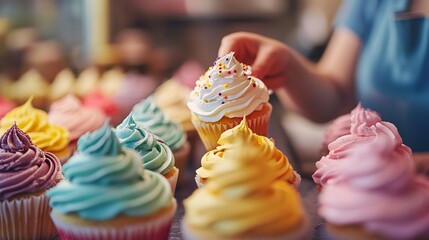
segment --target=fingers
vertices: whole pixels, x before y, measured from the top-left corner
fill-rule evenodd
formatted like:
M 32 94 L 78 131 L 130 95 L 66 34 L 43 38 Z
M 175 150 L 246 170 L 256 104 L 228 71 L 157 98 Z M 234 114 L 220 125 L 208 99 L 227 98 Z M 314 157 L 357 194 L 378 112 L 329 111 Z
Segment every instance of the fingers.
M 222 39 L 220 47 L 218 51 L 218 57 L 222 57 L 232 51 L 235 51 L 234 57 L 239 61 L 249 65 L 252 65 L 258 50 L 258 46 L 260 45 L 260 41 L 258 38 L 259 35 L 245 32 L 236 32 L 238 33 L 233 33 L 226 36 Z

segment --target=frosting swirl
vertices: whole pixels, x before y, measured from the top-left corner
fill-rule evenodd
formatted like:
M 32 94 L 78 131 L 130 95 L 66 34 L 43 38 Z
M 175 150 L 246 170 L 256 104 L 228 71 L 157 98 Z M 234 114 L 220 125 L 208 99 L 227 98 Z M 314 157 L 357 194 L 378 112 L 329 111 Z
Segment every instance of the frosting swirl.
M 0 199 L 7 199 L 22 194 L 35 192 L 51 188 L 59 182 L 62 178 L 61 165 L 58 159 L 52 154 L 43 152 L 32 143 L 29 136 L 21 130 L 14 124 L 11 128 L 6 131 L 0 139 Z
M 69 131 L 58 126 L 49 124 L 47 113 L 39 109 L 34 108 L 31 103 L 33 98 L 29 98 L 26 103 L 10 111 L 0 122 L 0 133 L 4 132 L 16 122 L 19 128 L 21 129 L 29 135 L 33 143 L 43 151 L 48 152 L 57 152 L 66 148 L 69 143 Z
M 120 215 L 135 216 L 144 216 L 166 207 L 170 206 L 172 198 L 169 182 L 163 177 L 157 173 L 144 170 L 140 157 L 137 153 L 129 149 L 123 149 L 112 130 L 106 122 L 100 129 L 82 136 L 78 142 L 78 151 L 64 166 L 64 174 L 66 179 L 49 191 L 47 195 L 51 198 L 50 205 L 61 214 L 76 213 L 82 218 L 96 220 L 108 220 Z
M 115 132 L 116 135 L 123 146 L 134 150 L 139 153 L 142 158 L 144 167 L 146 169 L 157 172 L 164 175 L 173 169 L 175 163 L 173 154 L 170 149 L 166 144 L 162 142 L 154 135 L 150 131 L 139 126 L 135 122 L 130 114 L 123 122 L 123 123 L 116 127 Z
M 185 211 L 185 221 L 193 230 L 205 232 L 209 232 L 219 238 L 239 236 L 257 237 L 276 236 L 295 230 L 303 224 L 304 214 L 298 195 L 295 189 L 283 181 L 275 180 L 277 174 L 274 167 L 265 161 L 260 161 L 263 155 L 257 145 L 247 142 L 237 138 L 234 144 L 223 152 L 223 160 L 213 166 L 213 174 L 204 188 L 199 188 L 188 198 L 184 201 Z M 219 209 L 229 209 L 226 211 L 219 211 Z M 266 206 L 276 206 L 271 208 Z
M 146 99 L 135 105 L 132 110 L 131 114 L 136 123 L 141 126 L 149 130 L 166 142 L 167 144 L 173 151 L 179 149 L 183 146 L 186 141 L 186 136 L 184 132 L 182 127 L 178 124 L 169 120 L 161 110 L 155 103 L 153 96 L 151 96 Z
M 234 56 L 234 52 L 231 52 L 215 61 L 214 65 L 209 68 L 205 74 L 196 81 L 196 86 L 192 92 L 188 104 L 189 109 L 201 120 L 208 122 L 214 122 L 218 121 L 224 116 L 230 118 L 239 117 L 243 117 L 259 109 L 260 105 L 269 101 L 269 93 L 264 83 L 259 79 L 251 76 L 251 67 L 238 62 Z
M 215 166 L 224 160 L 226 151 L 235 148 L 235 141 L 241 141 L 246 144 L 253 145 L 258 148 L 260 155 L 274 170 L 270 172 L 273 176 L 274 179 L 286 181 L 291 184 L 296 183 L 297 178 L 292 167 L 289 162 L 287 157 L 277 148 L 275 146 L 273 140 L 266 137 L 255 134 L 247 125 L 246 118 L 244 117 L 240 124 L 235 127 L 224 132 L 221 136 L 218 142 L 219 146 L 215 149 L 206 153 L 201 160 L 201 167 L 195 171 L 202 179 L 208 179 L 212 177 L 216 174 L 215 170 Z
M 331 223 L 342 225 L 356 224 L 363 225 L 365 229 L 384 235 L 392 239 L 412 239 L 428 230 L 429 222 L 429 181 L 422 176 L 415 176 L 415 168 L 410 149 L 397 140 L 391 128 L 381 123 L 375 123 L 376 137 L 352 149 L 346 157 L 331 166 L 329 175 L 333 175 L 329 183 L 324 186 L 319 200 L 320 204 L 319 214 Z M 347 198 L 338 198 L 338 196 L 347 196 Z
M 101 127 L 103 123 L 106 118 L 105 114 L 97 109 L 93 109 L 82 106 L 80 102 L 74 95 L 68 95 L 63 98 L 53 103 L 50 108 L 50 111 L 48 116 L 51 123 L 56 124 L 65 128 L 70 132 L 70 141 L 76 140 L 86 132 L 93 131 Z

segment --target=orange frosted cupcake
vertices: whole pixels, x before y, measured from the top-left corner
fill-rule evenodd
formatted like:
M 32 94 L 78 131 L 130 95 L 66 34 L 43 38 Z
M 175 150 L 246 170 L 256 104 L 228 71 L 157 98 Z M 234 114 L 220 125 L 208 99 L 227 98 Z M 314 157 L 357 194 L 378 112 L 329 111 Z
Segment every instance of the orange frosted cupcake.
M 32 96 L 26 103 L 12 110 L 1 119 L 0 124 L 0 134 L 4 133 L 9 128 L 15 123 L 21 129 L 29 135 L 33 143 L 44 152 L 50 152 L 57 156 L 63 164 L 71 156 L 72 151 L 69 145 L 70 141 L 68 130 L 65 129 L 56 125 L 53 125 L 48 122 L 48 116 L 46 112 L 42 110 L 33 107 L 32 102 Z
M 192 121 L 199 135 L 207 150 L 212 150 L 217 146 L 217 142 L 222 132 L 239 124 L 245 115 L 250 128 L 259 135 L 266 136 L 268 131 L 268 125 L 272 107 L 268 102 L 269 98 L 268 90 L 263 82 L 259 79 L 251 76 L 251 70 L 250 66 L 240 63 L 234 58 L 234 52 L 231 52 L 216 61 L 200 79 L 196 81 L 196 86 L 191 93 L 188 105 L 192 113 Z
M 301 181 L 300 175 L 296 172 L 294 170 L 290 164 L 287 157 L 276 147 L 273 140 L 266 137 L 255 134 L 247 125 L 245 117 L 239 125 L 222 133 L 222 134 L 218 142 L 219 146 L 215 149 L 208 152 L 201 158 L 201 167 L 196 170 L 196 182 L 198 187 L 202 187 L 206 184 L 207 180 L 211 178 L 216 174 L 215 167 L 223 161 L 225 152 L 234 147 L 236 140 L 254 146 L 258 150 L 261 161 L 266 161 L 274 169 L 272 173 L 277 180 L 281 180 L 293 185 L 297 189 Z

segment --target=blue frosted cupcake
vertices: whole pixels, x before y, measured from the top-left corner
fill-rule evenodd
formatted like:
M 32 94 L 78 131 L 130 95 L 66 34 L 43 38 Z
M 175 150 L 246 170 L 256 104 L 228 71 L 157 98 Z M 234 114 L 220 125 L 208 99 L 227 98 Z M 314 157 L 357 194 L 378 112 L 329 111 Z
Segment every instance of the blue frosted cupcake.
M 176 210 L 176 201 L 172 196 L 169 183 L 163 176 L 155 172 L 145 170 L 141 162 L 141 158 L 135 151 L 123 148 L 107 122 L 101 128 L 91 133 L 86 134 L 79 139 L 77 153 L 62 167 L 66 179 L 48 192 L 52 209 L 51 217 L 59 232 L 61 239 L 168 239 L 169 230 Z
M 173 194 L 174 193 L 179 173 L 179 170 L 174 166 L 175 162 L 174 156 L 171 150 L 167 145 L 148 130 L 136 124 L 131 115 L 129 115 L 114 131 L 120 142 L 124 147 L 129 148 L 138 152 L 142 159 L 142 163 L 145 169 L 159 173 L 168 179 L 170 183 Z

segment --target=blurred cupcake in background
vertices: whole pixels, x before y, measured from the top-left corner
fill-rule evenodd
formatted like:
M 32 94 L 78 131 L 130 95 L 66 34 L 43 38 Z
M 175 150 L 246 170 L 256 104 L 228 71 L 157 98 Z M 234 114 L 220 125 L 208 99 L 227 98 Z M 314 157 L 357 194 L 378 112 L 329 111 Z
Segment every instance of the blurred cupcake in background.
M 48 152 L 44 152 L 33 144 L 29 136 L 14 124 L 0 137 L 0 219 L 0 239 L 4 240 L 25 239 L 54 239 L 58 233 L 50 218 L 49 200 L 46 191 L 54 186 L 61 181 L 63 177 L 60 162 L 56 156 Z
M 170 185 L 166 179 L 158 173 L 145 170 L 141 162 L 141 158 L 134 150 L 123 148 L 107 122 L 101 128 L 93 132 L 86 134 L 79 139 L 77 152 L 63 168 L 65 179 L 55 187 L 48 192 L 52 209 L 51 216 L 53 221 L 57 228 L 62 239 L 77 239 L 81 240 L 108 239 L 116 240 L 127 239 L 153 239 L 168 240 L 171 224 L 176 211 L 177 205 L 176 199 L 172 196 Z
M 136 123 L 144 128 L 146 128 L 152 132 L 165 142 L 173 152 L 176 163 L 176 167 L 181 171 L 184 172 L 190 153 L 190 144 L 187 140 L 187 137 L 181 125 L 171 121 L 166 116 L 158 106 L 156 106 L 153 96 L 152 96 L 136 104 L 133 108 L 130 114 Z
M 58 100 L 51 105 L 50 110 L 48 115 L 50 123 L 55 124 L 64 128 L 68 130 L 70 134 L 70 144 L 74 149 L 76 146 L 78 138 L 79 138 L 86 133 L 93 131 L 101 127 L 106 119 L 106 115 L 98 109 L 86 107 L 81 104 L 80 100 L 73 95 L 70 94 Z
M 92 66 L 87 68 L 81 72 L 76 80 L 76 82 L 73 90 L 74 90 L 75 95 L 79 97 L 80 98 L 82 98 L 93 92 L 97 90 L 99 78 L 99 74 L 97 68 Z
M 22 105 L 15 108 L 4 116 L 0 121 L 0 134 L 6 132 L 9 128 L 15 124 L 26 133 L 29 135 L 33 143 L 44 152 L 50 152 L 56 155 L 62 163 L 66 162 L 72 153 L 72 149 L 69 145 L 70 141 L 68 130 L 58 126 L 49 123 L 47 113 L 44 111 L 33 107 L 32 102 L 33 99 L 30 97 L 25 104 Z
M 176 71 L 172 77 L 172 79 L 180 83 L 181 86 L 186 87 L 190 92 L 195 86 L 195 84 L 196 80 L 200 78 L 200 76 L 204 74 L 205 70 L 200 63 L 194 60 L 187 60 Z
M 142 163 L 145 169 L 159 173 L 169 180 L 173 194 L 174 194 L 179 174 L 179 170 L 175 166 L 175 161 L 174 156 L 170 148 L 160 139 L 148 130 L 136 124 L 130 114 L 120 125 L 116 127 L 115 132 L 121 144 L 125 147 L 137 151 L 142 158 Z
M 11 101 L 7 100 L 7 99 L 0 96 L 0 119 L 2 118 L 9 112 L 14 108 L 16 107 L 15 103 Z
M 132 107 L 142 100 L 146 98 L 153 93 L 158 85 L 158 81 L 152 76 L 138 73 L 138 72 L 133 71 L 125 74 L 124 80 L 121 85 L 114 100 L 117 104 L 119 113 L 116 118 L 112 119 L 112 124 L 116 125 L 120 123 L 129 113 L 132 109 Z
M 24 104 L 31 96 L 33 99 L 33 104 L 37 107 L 46 110 L 48 106 L 48 95 L 50 90 L 50 85 L 36 69 L 29 70 L 20 77 L 19 80 L 14 83 L 13 88 L 13 92 L 12 96 L 14 101 L 18 104 Z
M 114 99 L 106 95 L 105 95 L 99 91 L 95 91 L 83 97 L 82 101 L 83 105 L 89 107 L 98 109 L 105 113 L 108 117 L 114 118 L 118 115 L 119 111 L 118 106 Z
M 70 69 L 67 68 L 58 73 L 51 85 L 49 95 L 49 100 L 52 102 L 57 100 L 69 94 L 73 93 L 73 90 L 75 82 L 75 77 L 73 73 Z
M 121 68 L 117 67 L 111 68 L 113 69 L 108 70 L 101 75 L 98 86 L 99 91 L 104 95 L 113 98 L 117 97 L 118 91 L 121 87 L 123 83 L 125 75 Z

